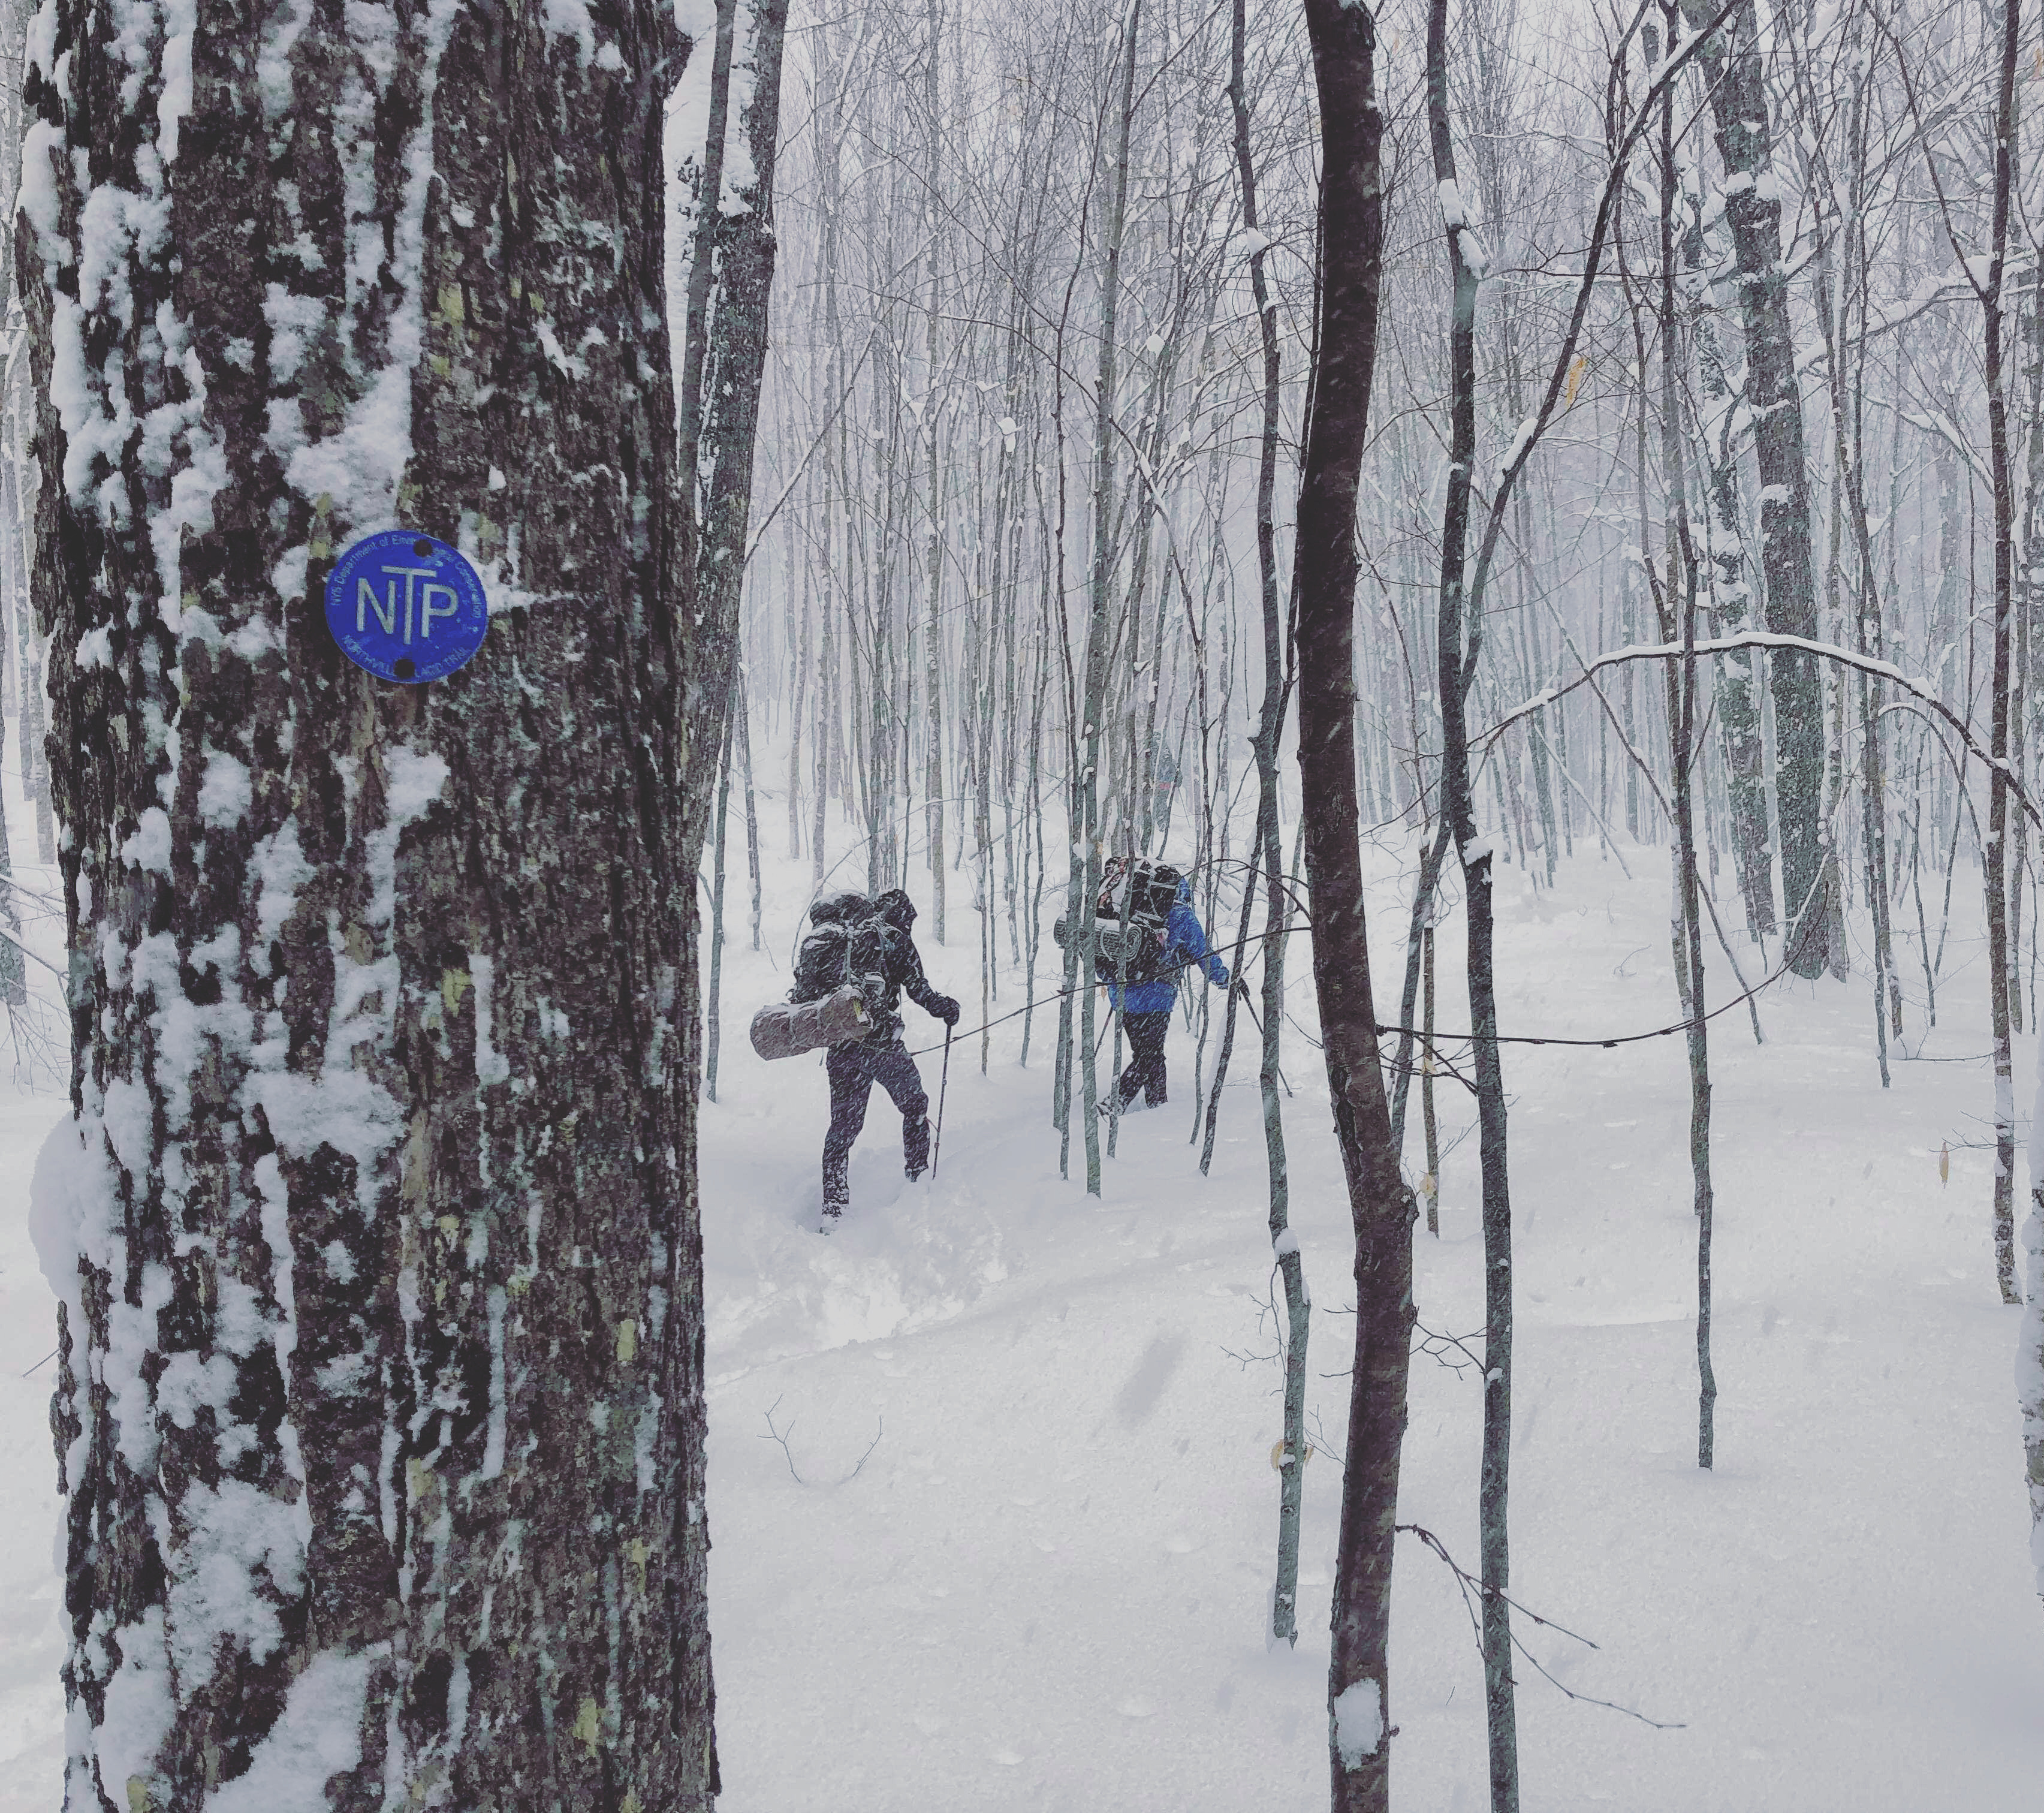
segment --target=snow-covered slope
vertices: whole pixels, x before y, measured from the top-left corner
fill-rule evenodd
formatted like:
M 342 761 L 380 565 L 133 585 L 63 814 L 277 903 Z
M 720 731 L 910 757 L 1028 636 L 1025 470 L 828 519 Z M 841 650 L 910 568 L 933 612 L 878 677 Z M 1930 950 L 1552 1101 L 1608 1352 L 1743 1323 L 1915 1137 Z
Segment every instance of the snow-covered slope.
M 0 1813 L 48 1813 L 60 1803 L 63 1762 L 61 1581 L 55 1461 L 48 1412 L 55 1380 L 56 1308 L 29 1235 L 29 1181 L 44 1137 L 68 1107 L 64 1021 L 56 974 L 33 960 L 27 963 L 31 1044 L 20 1046 L 5 1010 L 0 1008 Z M 59 872 L 36 862 L 35 822 L 21 795 L 10 723 L 0 766 L 14 880 L 25 891 L 24 940 L 47 964 L 62 965 L 63 939 Z
M 1325 1619 L 1336 1534 L 1339 1462 L 1324 1455 L 1307 1470 L 1300 1648 L 1270 1654 L 1261 1638 L 1274 1538 L 1278 1434 L 1262 1153 L 1251 1071 L 1228 1088 L 1214 1175 L 1197 1175 L 1188 1034 L 1174 1029 L 1172 1107 L 1127 1120 L 1101 1202 L 1058 1179 L 1043 1022 L 1026 1072 L 1011 1022 L 981 1076 L 976 1040 L 954 1045 L 942 1166 L 933 1185 L 902 1182 L 897 1118 L 878 1095 L 854 1161 L 851 1223 L 828 1240 L 809 1232 L 827 1092 L 814 1060 L 764 1066 L 743 1044 L 743 1018 L 782 987 L 800 875 L 770 876 L 769 957 L 728 951 L 723 1095 L 702 1123 L 712 1375 L 713 1611 L 725 1807 L 732 1813 L 971 1808 L 1216 1810 L 1326 1804 Z M 1959 1149 L 1941 1185 L 1940 1146 L 1991 1137 L 1985 1064 L 1898 1060 L 1892 1090 L 1878 1087 L 1869 987 L 1858 980 L 1769 988 L 1758 1048 L 1742 1009 L 1715 1021 L 1718 1466 L 1696 1470 L 1695 1270 L 1683 1042 L 1508 1052 L 1520 1315 L 1513 1527 L 1515 1598 L 1600 1647 L 1520 1623 L 1533 1653 L 1566 1687 L 1679 1729 L 1570 1700 L 1524 1665 L 1519 1704 L 1527 1813 L 1605 1805 L 1645 1813 L 2028 1813 L 2044 1780 L 2044 1610 L 2031 1595 L 2011 1365 L 2017 1315 L 1997 1303 L 1987 1214 L 1991 1151 Z M 1631 868 L 1579 857 L 1552 896 L 1506 868 L 1500 882 L 1506 1030 L 1601 1037 L 1671 1022 L 1666 853 L 1626 851 Z M 1446 1813 L 1487 1806 L 1480 1669 L 1468 1619 L 1443 1565 L 1409 1538 L 1400 1557 L 1393 1689 L 1397 1805 Z M 1301 941 L 1286 1064 L 1293 1211 L 1316 1301 L 1309 1406 L 1337 1450 L 1345 1422 L 1349 1246 Z M 1402 1511 L 1474 1566 L 1477 1383 L 1422 1355 L 1416 1362 Z M 1468 1337 L 1482 1325 L 1474 1137 L 1447 1161 L 1441 1239 L 1419 1237 L 1418 1301 L 1427 1329 Z M 1967 908 L 1925 1058 L 1984 1052 L 1984 996 Z M 977 922 L 954 916 L 951 950 L 924 945 L 937 985 L 977 995 Z M 1462 1025 L 1455 926 L 1443 934 L 1443 1027 Z M 1396 863 L 1386 857 L 1375 942 L 1392 949 Z M 1441 1097 L 1450 1138 L 1473 1118 L 1451 1084 Z
M 770 857 L 766 951 L 727 950 L 722 1099 L 703 1110 L 703 1163 L 712 1402 L 713 1615 L 728 1813 L 1117 1808 L 1164 1813 L 1324 1805 L 1326 1615 L 1340 1464 L 1324 1453 L 1307 1471 L 1300 1648 L 1266 1651 L 1278 1432 L 1262 1134 L 1241 1046 L 1212 1178 L 1197 1175 L 1188 1034 L 1174 1028 L 1172 1105 L 1124 1121 L 1101 1201 L 1061 1180 L 1047 1107 L 1052 1015 L 1019 1068 L 1020 1021 L 953 1048 L 940 1166 L 933 1184 L 901 1178 L 897 1117 L 878 1094 L 852 1164 L 853 1217 L 828 1239 L 809 1231 L 827 1091 L 814 1060 L 761 1064 L 743 1039 L 751 1010 L 782 991 L 808 866 Z M 1762 998 L 1763 1049 L 1739 1010 L 1716 1020 L 1718 1469 L 1695 1470 L 1694 1256 L 1682 1043 L 1509 1052 L 1520 1318 L 1513 1512 L 1515 1597 L 1600 1647 L 1520 1622 L 1521 1635 L 1562 1684 L 1680 1729 L 1573 1701 L 1523 1667 L 1520 1714 L 1527 1813 L 2031 1813 L 2044 1778 L 2044 1611 L 2031 1595 L 2011 1367 L 2017 1316 L 1996 1299 L 1988 1212 L 1990 1084 L 1983 1053 L 1984 995 L 1970 903 L 1949 951 L 1938 1030 L 1881 1091 L 1865 982 L 1777 984 Z M 28 1164 L 61 1099 L 47 1092 L 0 1107 L 0 1809 L 55 1805 L 61 1711 L 47 1395 L 52 1311 L 25 1232 Z M 1606 1035 L 1672 1021 L 1664 853 L 1625 851 L 1632 872 L 1581 856 L 1553 896 L 1500 874 L 1506 1030 Z M 1480 1675 L 1469 1622 L 1447 1571 L 1409 1538 L 1400 1558 L 1392 1702 L 1399 1807 L 1473 1813 L 1486 1803 Z M 1316 1301 L 1309 1404 L 1333 1450 L 1344 1428 L 1348 1249 L 1301 941 L 1294 944 L 1287 1069 L 1293 1214 Z M 1473 1565 L 1477 1383 L 1423 1355 L 1416 1361 L 1403 1511 Z M 1419 1236 L 1418 1296 L 1427 1329 L 1470 1337 L 1482 1321 L 1473 1138 L 1447 1161 L 1441 1239 Z M 949 947 L 923 940 L 932 979 L 977 1007 L 977 922 L 955 909 Z M 1393 948 L 1398 852 L 1385 853 L 1374 922 L 1380 953 Z M 1454 926 L 1443 935 L 1443 1026 L 1461 1025 Z M 742 926 L 743 843 L 734 826 L 733 919 Z M 1471 1118 L 1446 1085 L 1447 1138 Z M 909 1007 L 912 1043 L 942 1037 Z

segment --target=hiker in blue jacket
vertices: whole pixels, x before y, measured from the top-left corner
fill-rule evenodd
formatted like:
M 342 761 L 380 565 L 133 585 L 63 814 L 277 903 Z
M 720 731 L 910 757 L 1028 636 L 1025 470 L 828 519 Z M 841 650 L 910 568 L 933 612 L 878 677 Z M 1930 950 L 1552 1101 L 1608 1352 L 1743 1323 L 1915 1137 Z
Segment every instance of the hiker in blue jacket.
M 1132 1056 L 1120 1076 L 1115 1096 L 1102 1099 L 1098 1110 L 1102 1115 L 1131 1111 L 1139 1091 L 1151 1108 L 1164 1105 L 1167 1097 L 1165 1045 L 1181 972 L 1196 964 L 1203 966 L 1212 986 L 1226 988 L 1231 979 L 1227 965 L 1208 949 L 1203 930 L 1191 906 L 1190 881 L 1181 880 L 1155 953 L 1125 965 L 1126 984 L 1116 980 L 1116 965 L 1103 959 L 1097 965 L 1097 979 L 1108 983 L 1114 1006 L 1120 1011 Z

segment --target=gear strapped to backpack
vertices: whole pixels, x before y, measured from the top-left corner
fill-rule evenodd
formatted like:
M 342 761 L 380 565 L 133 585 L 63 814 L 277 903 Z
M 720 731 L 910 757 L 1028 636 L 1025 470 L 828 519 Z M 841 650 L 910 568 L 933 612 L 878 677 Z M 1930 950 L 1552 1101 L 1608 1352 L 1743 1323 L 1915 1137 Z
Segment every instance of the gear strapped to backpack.
M 1094 946 L 1097 974 L 1101 981 L 1143 984 L 1164 976 L 1169 918 L 1182 880 L 1181 872 L 1170 865 L 1141 858 L 1130 863 L 1112 857 L 1107 865 L 1096 904 Z M 1063 949 L 1068 935 L 1067 921 L 1059 916 L 1051 929 L 1055 944 Z
M 770 1060 L 868 1037 L 891 1015 L 892 1003 L 886 972 L 886 924 L 872 914 L 864 896 L 847 894 L 820 900 L 812 910 L 813 928 L 798 950 L 790 1000 L 763 1007 L 753 1019 L 750 1034 L 756 1053 Z
M 1095 908 L 1099 927 L 1099 965 L 1103 976 L 1134 985 L 1157 980 L 1163 974 L 1170 914 L 1177 900 L 1182 876 L 1175 867 L 1142 858 L 1127 862 L 1114 858 L 1108 864 Z

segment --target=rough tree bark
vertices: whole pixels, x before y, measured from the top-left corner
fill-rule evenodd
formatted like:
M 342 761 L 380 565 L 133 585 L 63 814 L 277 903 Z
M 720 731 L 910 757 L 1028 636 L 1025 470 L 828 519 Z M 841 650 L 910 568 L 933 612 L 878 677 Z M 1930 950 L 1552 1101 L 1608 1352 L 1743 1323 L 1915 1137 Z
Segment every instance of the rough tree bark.
M 1723 632 L 1735 633 L 1746 627 L 1753 601 L 1739 489 L 1739 448 L 1734 431 L 1736 410 L 1702 274 L 1708 259 L 1700 198 L 1696 200 L 1686 247 L 1696 304 L 1691 331 L 1700 377 L 1710 509 L 1703 513 L 1713 574 L 1706 600 Z M 1756 652 L 1741 662 L 1719 663 L 1714 694 L 1723 735 L 1735 860 L 1750 935 L 1760 941 L 1776 932 L 1758 689 L 1762 660 Z
M 678 825 L 689 656 L 662 250 L 663 88 L 694 54 L 652 0 L 588 10 L 305 6 L 211 20 L 167 8 L 141 29 L 110 0 L 53 0 L 31 45 L 20 260 L 43 390 L 36 602 L 51 638 L 74 1045 L 72 1107 L 37 1168 L 36 1234 L 60 1303 L 56 1426 L 67 1529 L 70 1808 L 709 1807 L 717 1788 L 706 1618 L 700 1252 L 694 1166 L 694 868 Z M 384 685 L 344 660 L 324 623 L 323 577 L 346 543 L 396 525 L 458 541 L 486 576 L 493 627 L 471 665 L 433 686 Z
M 1747 3 L 1701 52 L 1726 179 L 1723 188 L 1746 341 L 1746 405 L 1752 421 L 1760 490 L 1761 552 L 1767 628 L 1776 633 L 1815 638 L 1819 633 L 1811 552 L 1810 491 L 1789 299 L 1789 275 L 1782 261 L 1780 186 L 1772 167 L 1771 117 L 1755 6 Z M 1781 834 L 1783 897 L 1795 972 L 1812 979 L 1825 970 L 1829 916 L 1818 880 L 1824 860 L 1823 818 L 1823 727 L 1819 671 L 1813 657 L 1782 649 L 1770 656 L 1777 740 L 1777 814 Z M 1680 0 L 1691 30 L 1708 25 L 1720 11 L 1710 0 Z
M 1315 979 L 1333 1114 L 1354 1223 L 1356 1329 L 1332 1622 L 1329 1685 L 1331 1805 L 1335 1813 L 1388 1813 L 1389 1794 L 1389 1630 L 1396 1515 L 1413 1320 L 1411 1235 L 1417 1206 L 1400 1172 L 1378 1055 L 1364 904 L 1354 734 L 1355 508 L 1376 352 L 1383 254 L 1382 121 L 1374 84 L 1375 25 L 1368 10 L 1335 0 L 1307 0 L 1306 17 L 1316 75 L 1323 150 L 1318 346 L 1298 505 L 1296 548 L 1301 776 Z

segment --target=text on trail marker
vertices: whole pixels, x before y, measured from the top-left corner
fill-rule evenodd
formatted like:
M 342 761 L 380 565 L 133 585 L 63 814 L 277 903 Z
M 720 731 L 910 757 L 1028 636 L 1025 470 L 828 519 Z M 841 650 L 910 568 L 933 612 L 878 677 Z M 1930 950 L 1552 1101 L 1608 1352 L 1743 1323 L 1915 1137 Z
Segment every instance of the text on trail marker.
M 488 628 L 487 602 L 481 578 L 470 562 L 451 545 L 410 529 L 390 529 L 363 537 L 343 551 L 326 581 L 325 608 L 329 628 L 342 652 L 359 666 L 387 681 L 420 684 L 444 678 L 467 664 L 481 647 Z

